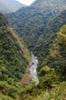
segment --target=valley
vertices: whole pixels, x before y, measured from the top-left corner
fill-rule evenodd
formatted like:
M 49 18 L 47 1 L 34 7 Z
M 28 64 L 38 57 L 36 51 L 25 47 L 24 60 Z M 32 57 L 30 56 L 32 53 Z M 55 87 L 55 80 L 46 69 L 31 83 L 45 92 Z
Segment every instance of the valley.
M 25 74 L 21 82 L 24 84 L 29 84 L 33 82 L 34 82 L 35 85 L 38 85 L 39 83 L 39 81 L 37 73 L 39 73 L 37 71 L 38 65 L 38 61 L 37 57 L 32 54 L 32 56 L 31 61 L 30 61 L 28 66 L 27 66 Z
M 30 6 L 26 6 L 22 4 L 15 0 L 7 0 L 5 4 L 5 0 L 1 0 L 3 1 L 0 1 L 0 6 L 2 2 L 2 5 L 0 11 L 0 100 L 66 100 L 66 0 L 37 0 L 33 2 Z M 7 4 L 7 8 L 6 6 Z

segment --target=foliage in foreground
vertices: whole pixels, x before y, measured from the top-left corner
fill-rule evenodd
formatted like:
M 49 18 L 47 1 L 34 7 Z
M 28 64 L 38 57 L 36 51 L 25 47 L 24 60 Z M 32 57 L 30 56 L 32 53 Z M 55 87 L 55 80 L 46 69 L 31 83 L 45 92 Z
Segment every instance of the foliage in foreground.
M 40 82 L 36 87 L 33 82 L 33 84 L 25 85 L 24 85 L 21 83 L 16 81 L 12 78 L 8 77 L 10 78 L 7 77 L 7 78 L 2 77 L 4 78 L 0 80 L 0 96 L 1 100 L 52 100 L 50 99 L 57 100 L 63 100 L 63 97 L 65 100 L 66 96 L 65 98 L 66 94 L 66 82 L 61 82 L 59 77 L 57 73 L 56 73 L 54 69 L 47 66 L 45 66 L 45 67 L 41 69 L 39 77 Z M 6 75 L 3 71 L 3 75 L 6 76 L 7 74 Z

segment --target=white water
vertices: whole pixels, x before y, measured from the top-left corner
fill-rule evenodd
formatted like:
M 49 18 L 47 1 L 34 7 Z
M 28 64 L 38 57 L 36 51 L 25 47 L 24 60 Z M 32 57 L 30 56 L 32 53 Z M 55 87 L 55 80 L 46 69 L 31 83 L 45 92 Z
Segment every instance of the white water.
M 32 77 L 32 83 L 33 81 L 36 85 L 39 84 L 39 81 L 37 73 L 38 61 L 37 57 L 32 54 L 32 58 L 30 64 L 30 68 L 29 68 L 31 79 Z

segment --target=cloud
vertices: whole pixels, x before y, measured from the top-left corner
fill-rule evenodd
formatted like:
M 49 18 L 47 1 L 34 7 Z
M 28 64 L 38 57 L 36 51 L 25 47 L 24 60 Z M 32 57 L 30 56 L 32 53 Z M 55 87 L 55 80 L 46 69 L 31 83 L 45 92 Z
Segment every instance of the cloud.
M 16 0 L 23 4 L 28 5 L 29 5 L 35 1 L 36 0 Z

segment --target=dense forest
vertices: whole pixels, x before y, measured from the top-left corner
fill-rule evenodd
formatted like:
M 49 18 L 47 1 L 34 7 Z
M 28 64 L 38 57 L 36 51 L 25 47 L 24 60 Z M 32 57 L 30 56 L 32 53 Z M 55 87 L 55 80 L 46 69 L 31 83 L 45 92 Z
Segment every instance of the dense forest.
M 64 0 L 55 0 L 57 1 L 51 0 L 40 0 L 36 0 L 31 6 L 25 7 L 20 9 L 14 13 L 5 14 L 3 15 L 1 11 L 0 15 L 0 100 L 66 100 L 66 1 Z M 32 53 L 37 57 L 38 61 L 37 75 L 38 77 L 39 83 L 37 84 L 31 80 L 28 82 L 28 84 L 23 83 L 24 75 L 25 77 L 25 81 L 28 81 L 29 74 L 28 68 L 30 68 L 31 61 L 32 57 Z M 35 63 L 33 62 L 32 62 L 33 65 Z

